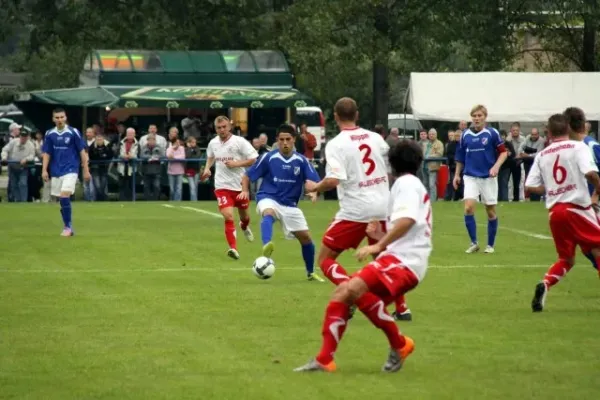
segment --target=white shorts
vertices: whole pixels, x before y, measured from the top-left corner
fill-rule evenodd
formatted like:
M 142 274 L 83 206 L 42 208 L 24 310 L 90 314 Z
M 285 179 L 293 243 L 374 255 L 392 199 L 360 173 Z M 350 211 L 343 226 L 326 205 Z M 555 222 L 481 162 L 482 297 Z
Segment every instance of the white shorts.
M 51 177 L 51 196 L 59 197 L 62 192 L 70 192 L 72 195 L 75 191 L 78 178 L 78 173 L 70 173 L 64 175 L 60 177 Z
M 261 216 L 266 209 L 272 209 L 275 211 L 276 217 L 281 223 L 283 232 L 287 240 L 288 239 L 295 239 L 293 232 L 306 231 L 309 229 L 304 215 L 301 209 L 282 205 L 271 199 L 261 199 L 257 205 L 257 211 Z
M 473 199 L 479 202 L 479 196 L 481 196 L 481 202 L 485 205 L 496 205 L 498 201 L 498 184 L 497 177 L 481 178 L 468 176 L 464 176 L 464 190 L 463 199 Z

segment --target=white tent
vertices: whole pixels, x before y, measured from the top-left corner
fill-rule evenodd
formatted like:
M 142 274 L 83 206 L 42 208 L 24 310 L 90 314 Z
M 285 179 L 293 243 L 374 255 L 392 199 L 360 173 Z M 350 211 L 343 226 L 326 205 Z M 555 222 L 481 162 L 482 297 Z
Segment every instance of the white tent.
M 531 122 L 546 121 L 552 114 L 560 112 L 571 106 L 580 107 L 586 114 L 587 120 L 600 120 L 600 73 L 571 73 L 484 72 L 480 73 L 411 73 L 408 97 L 413 114 L 417 119 L 452 121 L 468 120 L 471 108 L 477 104 L 484 104 L 489 111 L 488 120 L 496 122 Z

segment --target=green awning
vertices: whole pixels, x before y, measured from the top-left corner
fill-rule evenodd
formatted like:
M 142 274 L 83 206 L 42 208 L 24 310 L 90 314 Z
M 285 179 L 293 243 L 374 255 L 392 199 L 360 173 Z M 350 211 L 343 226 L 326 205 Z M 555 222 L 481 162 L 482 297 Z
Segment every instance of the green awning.
M 17 95 L 16 102 L 33 102 L 66 106 L 128 108 L 148 107 L 163 108 L 211 108 L 218 109 L 234 107 L 239 108 L 280 108 L 309 106 L 314 104 L 313 100 L 308 96 L 292 88 L 257 88 L 235 87 L 208 87 L 204 86 L 184 87 L 87 87 L 28 92 Z

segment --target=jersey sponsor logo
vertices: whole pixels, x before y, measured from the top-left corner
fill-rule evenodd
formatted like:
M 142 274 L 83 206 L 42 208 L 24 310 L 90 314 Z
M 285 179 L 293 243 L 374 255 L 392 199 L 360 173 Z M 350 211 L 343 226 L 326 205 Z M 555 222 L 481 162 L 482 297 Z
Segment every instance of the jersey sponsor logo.
M 359 188 L 363 188 L 377 185 L 382 184 L 387 182 L 387 177 L 383 176 L 381 177 L 375 178 L 364 181 L 359 182 Z
M 229 161 L 233 161 L 234 159 L 234 157 L 216 157 L 215 160 L 217 161 L 224 162 Z
M 551 154 L 561 150 L 568 149 L 572 149 L 576 146 L 575 145 L 570 143 L 566 143 L 558 146 L 547 149 L 541 152 L 542 156 L 549 154 Z
M 275 177 L 273 177 L 273 180 L 276 184 L 277 182 L 288 183 L 296 183 L 296 180 L 286 179 L 279 178 Z
M 575 184 L 569 184 L 569 185 L 552 190 L 549 190 L 546 194 L 550 197 L 556 196 L 575 190 L 577 190 L 577 185 Z
M 364 140 L 369 138 L 369 135 L 367 134 L 362 134 L 360 135 L 350 135 L 351 140 L 354 141 L 359 141 Z

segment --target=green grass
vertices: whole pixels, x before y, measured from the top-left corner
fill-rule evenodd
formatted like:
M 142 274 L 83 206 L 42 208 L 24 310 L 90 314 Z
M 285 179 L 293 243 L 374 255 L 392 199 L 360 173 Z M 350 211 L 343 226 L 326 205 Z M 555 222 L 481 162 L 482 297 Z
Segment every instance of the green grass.
M 529 310 L 533 288 L 556 257 L 551 240 L 527 236 L 524 231 L 548 236 L 547 215 L 541 204 L 509 204 L 499 207 L 500 228 L 496 254 L 463 254 L 468 242 L 463 226 L 461 204 L 438 203 L 434 208 L 434 249 L 428 274 L 421 286 L 407 296 L 415 321 L 401 324 L 402 330 L 416 340 L 416 349 L 400 373 L 389 375 L 378 372 L 387 354 L 386 338 L 361 316 L 354 317 L 337 354 L 338 373 L 299 375 L 290 371 L 314 356 L 319 347 L 322 315 L 333 285 L 305 281 L 299 245 L 276 234 L 276 274 L 270 281 L 259 281 L 249 269 L 260 250 L 257 217 L 251 222 L 258 241 L 249 245 L 239 234 L 241 261 L 227 259 L 221 219 L 178 207 L 191 206 L 215 212 L 215 203 L 172 203 L 176 208 L 167 208 L 158 203 L 92 204 L 74 203 L 75 238 L 59 238 L 61 223 L 57 204 L 0 205 L 0 399 L 246 399 L 250 400 L 339 399 L 597 399 L 600 389 L 598 374 L 600 363 L 600 281 L 584 257 L 568 277 L 550 292 L 545 313 L 534 314 Z M 317 243 L 337 207 L 335 201 L 303 206 Z M 352 272 L 361 266 L 347 253 L 340 260 Z M 485 243 L 485 221 L 481 209 L 478 218 L 480 235 Z

